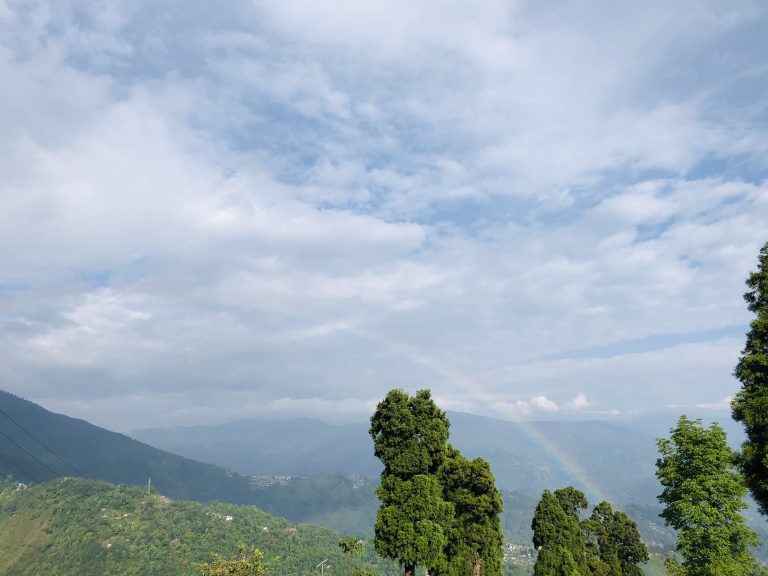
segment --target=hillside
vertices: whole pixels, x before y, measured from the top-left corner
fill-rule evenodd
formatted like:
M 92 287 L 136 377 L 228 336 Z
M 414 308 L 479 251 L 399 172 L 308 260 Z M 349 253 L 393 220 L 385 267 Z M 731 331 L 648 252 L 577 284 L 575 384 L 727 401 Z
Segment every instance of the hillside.
M 375 566 L 378 574 L 397 573 L 397 568 L 370 553 L 360 561 L 342 555 L 337 545 L 339 535 L 327 529 L 307 526 L 294 526 L 254 507 L 217 503 L 205 505 L 191 502 L 171 501 L 139 489 L 80 479 L 65 478 L 20 490 L 15 482 L 3 481 L 0 486 L 0 573 L 9 576 L 38 576 L 53 574 L 75 574 L 82 576 L 162 574 L 166 576 L 183 576 L 198 574 L 193 563 L 209 560 L 211 551 L 231 556 L 240 542 L 260 548 L 273 563 L 271 571 L 272 576 L 312 574 L 317 563 L 327 557 L 338 574 L 349 573 L 354 566 L 367 567 Z
M 86 421 L 51 412 L 38 405 L 0 390 L 0 477 L 10 474 L 24 482 L 44 482 L 59 476 L 78 476 L 132 485 L 145 485 L 150 477 L 157 490 L 174 498 L 200 501 L 223 500 L 238 503 L 250 503 L 251 491 L 246 477 L 232 473 L 219 467 L 179 456 L 147 445 L 120 434 L 92 425 Z

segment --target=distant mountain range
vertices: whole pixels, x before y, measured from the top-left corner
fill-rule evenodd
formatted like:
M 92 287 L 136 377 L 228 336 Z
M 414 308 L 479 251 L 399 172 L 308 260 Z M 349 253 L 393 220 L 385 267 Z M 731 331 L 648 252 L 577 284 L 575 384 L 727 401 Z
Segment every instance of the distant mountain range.
M 365 425 L 332 425 L 305 419 L 285 421 L 256 420 L 215 426 L 140 431 L 134 435 L 163 449 L 48 410 L 0 390 L 0 478 L 10 475 L 23 482 L 40 483 L 62 476 L 75 476 L 143 487 L 151 476 L 152 488 L 175 499 L 203 502 L 218 501 L 253 505 L 295 523 L 312 523 L 345 533 L 371 535 L 378 503 L 375 493 L 380 466 L 374 457 Z M 667 549 L 674 541 L 673 534 L 658 520 L 657 487 L 653 472 L 656 455 L 654 440 L 650 435 L 606 422 L 547 422 L 522 424 L 451 412 L 451 442 L 470 457 L 481 456 L 489 460 L 504 498 L 503 526 L 509 541 L 530 543 L 530 523 L 534 507 L 543 489 L 573 485 L 587 492 L 591 505 L 606 497 L 636 518 L 645 540 Z M 751 525 L 764 533 L 766 524 L 750 509 Z
M 469 457 L 481 456 L 490 462 L 498 485 L 503 489 L 537 495 L 545 488 L 555 488 L 571 484 L 583 490 L 593 499 L 605 497 L 616 503 L 653 502 L 660 489 L 653 475 L 657 454 L 653 436 L 615 424 L 601 421 L 521 423 L 494 419 L 462 413 L 449 412 L 451 442 Z M 314 420 L 296 419 L 292 420 L 250 420 L 210 426 L 139 430 L 132 434 L 137 439 L 187 457 L 214 463 L 244 474 L 291 475 L 341 473 L 377 477 L 382 467 L 372 453 L 372 444 L 365 424 L 334 425 Z

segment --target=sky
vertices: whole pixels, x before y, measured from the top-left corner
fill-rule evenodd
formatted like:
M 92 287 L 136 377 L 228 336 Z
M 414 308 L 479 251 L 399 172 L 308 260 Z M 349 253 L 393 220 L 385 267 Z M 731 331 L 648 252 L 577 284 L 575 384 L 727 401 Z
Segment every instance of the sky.
M 380 0 L 85 1 L 0 1 L 0 387 L 52 409 L 118 430 L 219 422 L 252 417 L 317 417 L 332 421 L 364 420 L 390 388 L 430 389 L 442 408 L 511 419 L 621 418 L 671 412 L 728 416 L 728 400 L 740 385 L 732 376 L 751 317 L 741 297 L 768 234 L 768 10 L 765 2 L 683 2 Z

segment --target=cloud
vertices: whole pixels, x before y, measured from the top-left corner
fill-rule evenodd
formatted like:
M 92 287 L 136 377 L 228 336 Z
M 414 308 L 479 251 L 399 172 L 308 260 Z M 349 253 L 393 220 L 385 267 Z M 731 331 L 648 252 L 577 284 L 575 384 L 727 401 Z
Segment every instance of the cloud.
M 566 404 L 566 409 L 569 410 L 576 411 L 583 410 L 592 406 L 592 404 L 584 393 L 580 393 Z
M 737 328 L 750 320 L 741 300 L 744 277 L 753 268 L 768 217 L 768 155 L 762 53 L 766 10 L 750 2 L 684 8 L 651 2 L 616 11 L 598 3 L 565 3 L 557 9 L 530 2 L 392 4 L 291 0 L 279 3 L 234 2 L 221 9 L 185 3 L 98 2 L 85 11 L 68 2 L 0 3 L 0 80 L 4 88 L 0 143 L 0 359 L 7 375 L 1 385 L 22 395 L 127 428 L 171 410 L 176 420 L 236 417 L 240 406 L 262 406 L 276 412 L 362 411 L 391 387 L 430 388 L 447 407 L 516 417 L 561 416 L 592 408 L 588 398 L 623 411 L 723 397 L 737 386 L 730 374 L 741 345 Z M 216 415 L 195 410 L 217 397 Z
M 509 401 L 499 401 L 495 402 L 495 408 L 506 416 L 514 419 L 530 417 L 534 418 L 538 415 L 545 414 L 550 414 L 558 412 L 560 408 L 556 402 L 550 399 L 545 395 L 538 395 L 525 399 L 521 399 Z
M 695 404 L 694 407 L 709 410 L 726 411 L 730 411 L 731 405 L 734 396 L 730 395 L 717 402 L 711 403 L 705 403 Z

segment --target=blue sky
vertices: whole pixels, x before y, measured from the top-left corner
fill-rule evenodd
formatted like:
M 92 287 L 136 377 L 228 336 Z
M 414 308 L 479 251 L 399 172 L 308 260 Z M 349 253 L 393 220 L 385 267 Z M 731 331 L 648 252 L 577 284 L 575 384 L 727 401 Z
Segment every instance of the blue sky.
M 740 294 L 768 232 L 768 37 L 768 11 L 762 2 L 611 3 L 607 2 L 505 2 L 304 0 L 208 2 L 0 1 L 0 358 L 5 372 L 0 386 L 48 407 L 118 429 L 253 417 L 318 416 L 335 420 L 363 419 L 389 388 L 430 388 L 443 407 L 507 418 L 617 418 L 671 411 L 727 416 L 727 398 L 739 387 L 732 375 L 750 318 Z

